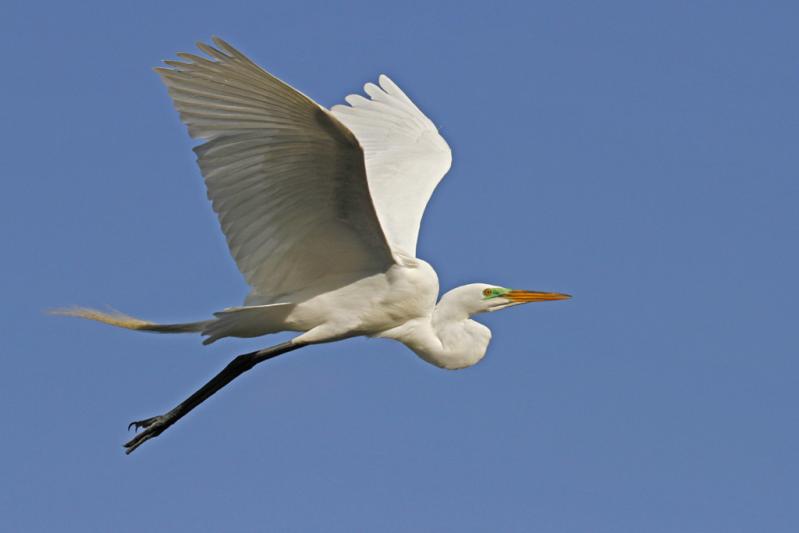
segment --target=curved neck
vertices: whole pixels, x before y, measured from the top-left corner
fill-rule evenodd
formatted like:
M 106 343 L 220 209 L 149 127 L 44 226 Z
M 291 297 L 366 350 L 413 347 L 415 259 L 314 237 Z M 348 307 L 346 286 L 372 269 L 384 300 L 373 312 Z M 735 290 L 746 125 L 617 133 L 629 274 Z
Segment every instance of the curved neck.
M 480 361 L 485 355 L 491 336 L 490 330 L 485 326 L 471 319 L 460 307 L 450 304 L 445 296 L 436 306 L 431 315 L 409 321 L 402 325 L 382 333 L 381 337 L 393 338 L 402 342 L 427 362 L 446 369 L 458 369 L 472 366 Z

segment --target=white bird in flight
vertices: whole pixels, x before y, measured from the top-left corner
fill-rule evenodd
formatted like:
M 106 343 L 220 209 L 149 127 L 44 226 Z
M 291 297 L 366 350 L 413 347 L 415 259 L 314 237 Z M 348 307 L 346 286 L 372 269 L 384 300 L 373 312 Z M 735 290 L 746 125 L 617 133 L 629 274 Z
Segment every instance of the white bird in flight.
M 133 422 L 130 426 L 144 430 L 124 445 L 127 454 L 159 434 L 236 377 L 261 362 L 304 346 L 360 336 L 388 338 L 400 341 L 427 362 L 448 370 L 473 366 L 483 358 L 491 337 L 490 330 L 470 317 L 524 303 L 567 299 L 563 293 L 517 290 L 480 282 L 454 288 L 436 301 L 440 287 L 434 268 L 416 256 L 417 237 L 423 212 L 432 193 L 451 165 L 451 150 L 432 123 L 391 79 L 381 74 L 378 85 L 369 82 L 363 87 L 369 98 L 355 94 L 328 110 L 267 72 L 223 40 L 214 37 L 215 46 L 196 44 L 208 57 L 184 53 L 176 54 L 185 61 L 164 61 L 169 68 L 157 68 L 191 137 L 206 141 L 194 149 L 207 189 L 233 257 L 252 289 L 243 306 L 224 309 L 208 320 L 176 324 L 157 324 L 121 314 L 79 308 L 57 311 L 133 330 L 167 333 L 201 332 L 205 345 L 224 337 L 253 337 L 284 331 L 302 332 L 285 343 L 237 357 L 198 391 L 164 415 Z

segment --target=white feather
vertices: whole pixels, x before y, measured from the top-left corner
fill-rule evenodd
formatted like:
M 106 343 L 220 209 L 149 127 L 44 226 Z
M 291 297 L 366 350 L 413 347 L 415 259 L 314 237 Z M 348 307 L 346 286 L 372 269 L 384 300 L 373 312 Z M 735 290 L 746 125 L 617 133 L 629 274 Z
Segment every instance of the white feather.
M 355 94 L 346 98 L 348 105 L 335 105 L 330 111 L 354 133 L 364 150 L 367 176 L 372 198 L 382 227 L 393 250 L 415 257 L 420 224 L 426 206 L 435 188 L 449 169 L 452 161 L 450 148 L 438 132 L 435 126 L 387 75 L 379 76 L 380 87 L 368 82 L 363 88 L 371 100 Z
M 280 301 L 281 297 L 305 288 L 323 276 L 349 274 L 349 281 L 387 269 L 394 261 L 369 196 L 361 147 L 350 131 L 322 107 L 254 64 L 237 50 L 220 39 L 214 39 L 219 48 L 198 44 L 212 59 L 180 53 L 185 62 L 168 61 L 169 68 L 158 69 L 191 136 L 208 140 L 195 149 L 211 200 L 235 261 L 262 303 Z

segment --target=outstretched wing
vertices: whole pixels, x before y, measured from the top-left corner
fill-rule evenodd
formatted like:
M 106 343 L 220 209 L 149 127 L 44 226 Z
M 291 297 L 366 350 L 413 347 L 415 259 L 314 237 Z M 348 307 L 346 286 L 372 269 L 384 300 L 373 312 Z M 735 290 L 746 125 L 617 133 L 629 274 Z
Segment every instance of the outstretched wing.
M 335 105 L 330 111 L 355 134 L 365 153 L 367 179 L 379 220 L 392 249 L 415 256 L 418 233 L 424 210 L 435 188 L 449 169 L 452 161 L 450 148 L 438 132 L 432 121 L 425 116 L 395 83 L 382 74 L 379 78 L 379 86 L 368 82 L 363 88 L 371 99 L 358 95 L 351 95 L 346 98 L 348 105 Z
M 259 295 L 271 300 L 302 289 L 326 276 L 334 277 L 362 272 L 366 275 L 386 269 L 394 260 L 376 215 L 368 187 L 362 149 L 353 134 L 323 107 L 262 69 L 222 39 L 213 38 L 217 48 L 201 43 L 197 45 L 209 58 L 183 53 L 177 55 L 185 61 L 165 61 L 170 68 L 157 68 L 191 136 L 208 141 L 195 149 L 213 207 L 216 211 L 231 252 L 246 279 Z

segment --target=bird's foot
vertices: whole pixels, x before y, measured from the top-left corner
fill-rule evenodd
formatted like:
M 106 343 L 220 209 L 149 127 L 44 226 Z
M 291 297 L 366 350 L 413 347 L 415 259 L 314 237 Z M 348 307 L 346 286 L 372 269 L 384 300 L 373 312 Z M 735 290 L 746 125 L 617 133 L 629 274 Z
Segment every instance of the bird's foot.
M 136 432 L 140 429 L 145 428 L 145 429 L 155 424 L 161 416 L 158 416 L 136 421 L 131 422 L 128 427 L 128 432 L 132 428 L 134 428 Z
M 168 415 L 161 415 L 133 422 L 128 425 L 128 431 L 132 428 L 137 432 L 140 428 L 145 430 L 139 433 L 131 440 L 124 444 L 125 453 L 129 454 L 146 441 L 159 435 L 170 425 L 171 420 Z

